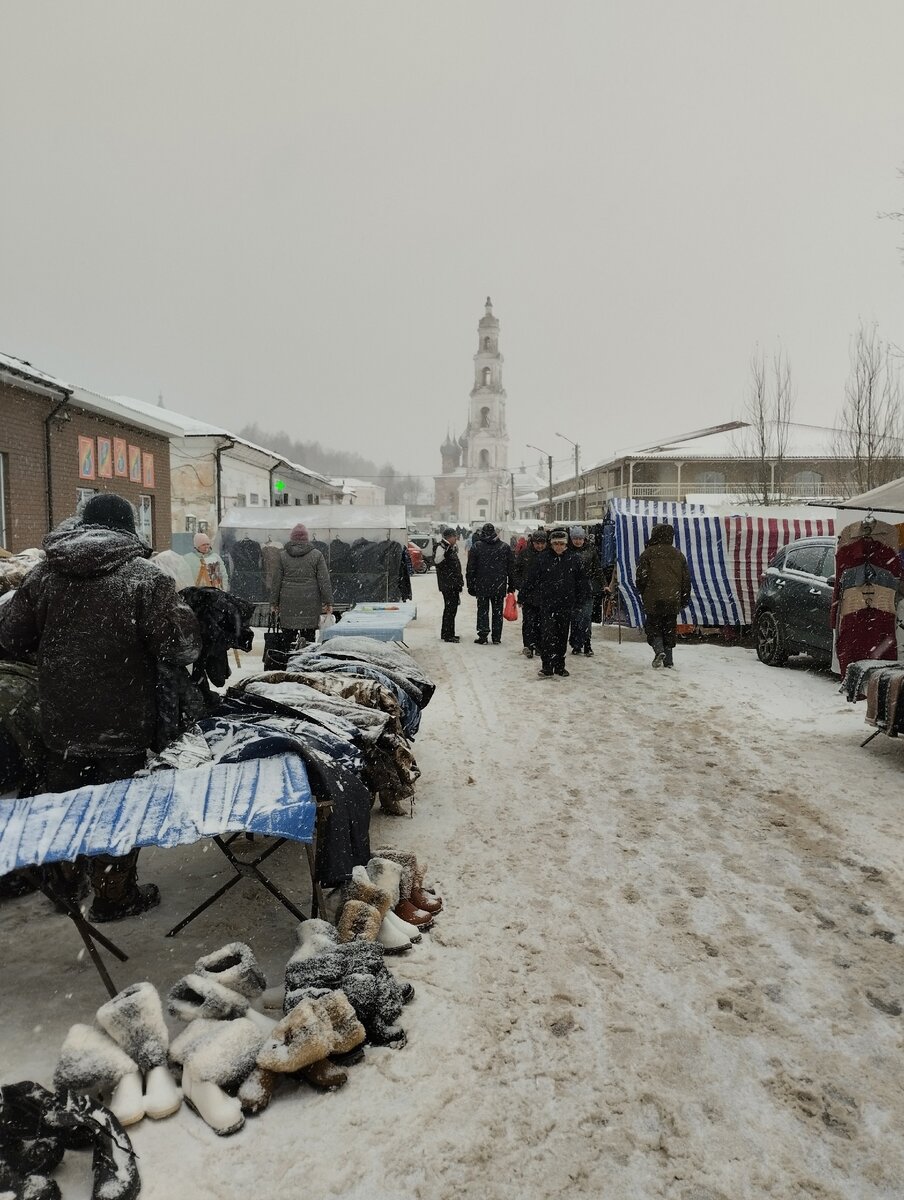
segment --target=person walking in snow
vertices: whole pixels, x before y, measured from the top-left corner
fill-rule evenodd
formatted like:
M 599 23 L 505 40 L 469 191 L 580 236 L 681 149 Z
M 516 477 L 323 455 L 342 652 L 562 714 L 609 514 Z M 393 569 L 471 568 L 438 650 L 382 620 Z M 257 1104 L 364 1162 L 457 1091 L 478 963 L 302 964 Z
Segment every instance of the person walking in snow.
M 514 569 L 514 582 L 518 597 L 518 602 L 521 608 L 523 653 L 527 658 L 533 658 L 539 648 L 540 640 L 540 611 L 530 598 L 529 584 L 542 554 L 547 548 L 547 533 L 542 527 L 534 532 L 524 547 L 516 557 Z
M 506 593 L 513 590 L 513 557 L 511 547 L 498 537 L 495 527 L 489 522 L 481 528 L 479 540 L 475 540 L 468 558 L 466 575 L 468 592 L 477 599 L 476 643 L 485 645 L 491 633 L 493 644 L 500 644 L 503 622 L 503 610 Z M 489 620 L 492 607 L 492 628 Z
M 688 566 L 685 556 L 673 545 L 675 533 L 672 524 L 662 523 L 654 526 L 646 546 L 637 563 L 635 585 L 642 602 L 645 616 L 644 627 L 648 643 L 654 651 L 653 668 L 673 668 L 673 651 L 676 644 L 677 614 L 690 602 L 691 584 Z
M 307 527 L 300 522 L 292 529 L 290 538 L 275 563 L 271 587 L 271 607 L 273 612 L 279 615 L 283 630 L 294 635 L 300 632 L 305 641 L 314 641 L 321 616 L 332 612 L 332 590 L 328 567 L 322 553 L 311 545 Z
M 584 527 L 575 525 L 569 530 L 570 550 L 580 558 L 589 587 L 589 594 L 581 604 L 573 611 L 571 621 L 570 643 L 573 655 L 583 654 L 590 657 L 594 654 L 591 643 L 592 635 L 592 620 L 594 605 L 602 597 L 605 582 L 601 559 L 597 548 L 592 542 L 587 540 Z
M 36 654 L 41 736 L 46 749 L 45 784 L 48 791 L 59 792 L 126 779 L 145 766 L 148 749 L 158 748 L 158 664 L 182 667 L 194 661 L 201 649 L 201 634 L 195 615 L 178 597 L 173 579 L 148 561 L 149 549 L 137 536 L 132 505 L 118 494 L 106 493 L 91 497 L 78 520 L 68 519 L 43 540 L 47 558 L 36 566 L 0 611 L 0 649 L 19 661 Z M 136 915 L 159 903 L 159 891 L 153 883 L 138 887 L 136 848 L 123 857 L 96 855 L 87 860 L 95 897 L 88 919 L 99 923 Z M 80 867 L 55 872 L 56 887 L 78 897 L 82 880 Z
M 589 597 L 589 588 L 580 556 L 568 550 L 568 538 L 565 529 L 554 529 L 549 536 L 549 548 L 542 552 L 534 572 L 522 594 L 539 609 L 540 621 L 540 643 L 542 666 L 538 675 L 548 677 L 554 675 L 566 677 L 570 674 L 565 667 L 565 656 L 572 613 Z
M 441 541 L 435 550 L 434 561 L 438 588 L 444 599 L 444 606 L 441 627 L 441 640 L 456 643 L 461 640 L 455 633 L 455 620 L 464 584 L 463 575 L 457 547 L 458 535 L 454 528 L 448 527 L 443 530 Z
M 214 587 L 226 591 L 229 583 L 226 568 L 220 555 L 213 551 L 211 540 L 206 533 L 196 533 L 193 539 L 194 550 L 184 556 L 192 576 L 193 586 L 200 587 Z

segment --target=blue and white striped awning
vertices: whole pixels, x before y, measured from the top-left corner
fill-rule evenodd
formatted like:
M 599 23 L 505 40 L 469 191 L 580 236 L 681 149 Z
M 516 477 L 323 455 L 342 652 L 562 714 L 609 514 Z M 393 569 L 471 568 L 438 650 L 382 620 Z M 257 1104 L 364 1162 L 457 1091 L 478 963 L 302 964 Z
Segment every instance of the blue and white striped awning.
M 631 627 L 641 627 L 643 623 L 643 606 L 634 585 L 637 563 L 646 545 L 654 524 L 670 522 L 676 531 L 675 544 L 684 554 L 688 562 L 692 585 L 691 602 L 679 616 L 679 623 L 706 626 L 740 625 L 743 620 L 737 596 L 728 571 L 723 517 L 706 516 L 703 506 L 685 505 L 674 502 L 612 500 L 609 507 L 615 524 L 619 585 Z

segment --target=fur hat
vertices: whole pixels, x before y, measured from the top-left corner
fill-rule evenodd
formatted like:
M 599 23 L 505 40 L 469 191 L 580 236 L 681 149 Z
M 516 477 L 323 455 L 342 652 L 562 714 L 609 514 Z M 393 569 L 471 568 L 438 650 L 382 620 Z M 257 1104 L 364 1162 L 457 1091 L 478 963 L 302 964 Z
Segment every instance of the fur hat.
M 550 541 L 558 539 L 561 540 L 567 540 L 567 533 L 565 529 L 560 527 L 561 528 L 556 528 L 551 531 L 548 536 Z
M 586 539 L 586 533 L 583 527 L 579 525 L 574 525 L 570 527 L 569 534 L 572 539 Z
M 309 532 L 306 526 L 302 523 L 298 523 L 293 528 L 290 535 L 290 541 L 294 542 L 303 543 L 309 542 Z
M 81 520 L 83 524 L 99 526 L 136 535 L 134 512 L 129 501 L 114 493 L 101 493 L 90 498 L 83 507 Z
M 547 534 L 546 530 L 541 528 L 536 530 L 530 535 L 531 541 L 536 542 L 538 541 L 547 542 Z

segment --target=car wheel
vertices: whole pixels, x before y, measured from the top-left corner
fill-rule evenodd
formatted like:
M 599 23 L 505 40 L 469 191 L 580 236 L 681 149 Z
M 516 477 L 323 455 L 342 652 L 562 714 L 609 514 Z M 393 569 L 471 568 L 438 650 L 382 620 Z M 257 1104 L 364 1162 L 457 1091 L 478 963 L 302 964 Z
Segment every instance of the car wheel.
M 767 610 L 761 613 L 757 619 L 756 632 L 756 642 L 757 654 L 760 661 L 767 665 L 778 667 L 784 665 L 788 657 L 786 632 L 783 624 L 773 612 Z

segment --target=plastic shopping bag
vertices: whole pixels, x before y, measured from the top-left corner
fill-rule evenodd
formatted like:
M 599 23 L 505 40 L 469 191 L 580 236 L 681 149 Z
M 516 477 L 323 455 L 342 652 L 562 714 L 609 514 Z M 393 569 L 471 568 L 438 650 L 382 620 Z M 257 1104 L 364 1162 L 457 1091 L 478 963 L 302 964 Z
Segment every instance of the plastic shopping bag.
M 509 592 L 506 596 L 503 611 L 503 616 L 506 621 L 516 621 L 518 618 L 518 608 L 516 600 L 516 596 L 514 592 Z
M 336 619 L 333 613 L 325 613 L 320 616 L 319 623 L 319 629 L 322 631 L 336 624 Z

